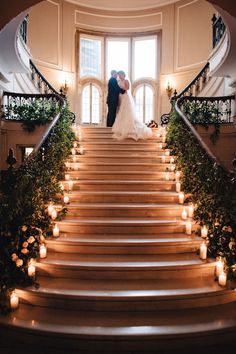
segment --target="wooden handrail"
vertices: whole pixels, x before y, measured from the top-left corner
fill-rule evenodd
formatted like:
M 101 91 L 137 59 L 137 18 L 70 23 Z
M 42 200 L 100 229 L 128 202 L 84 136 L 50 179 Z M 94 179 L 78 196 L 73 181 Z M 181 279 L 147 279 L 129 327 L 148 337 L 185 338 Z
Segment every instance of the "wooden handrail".
M 227 174 L 231 174 L 235 172 L 231 170 L 226 168 L 222 163 L 214 154 L 211 150 L 203 140 L 199 133 L 196 130 L 189 120 L 181 110 L 181 106 L 182 104 L 185 100 L 194 101 L 196 97 L 188 96 L 184 96 L 182 97 L 177 99 L 174 107 L 176 111 L 181 118 L 184 123 L 190 131 L 199 144 L 206 153 L 211 161 L 219 166 L 224 169 Z M 211 102 L 219 100 L 223 101 L 235 99 L 235 96 L 231 95 L 232 96 L 214 97 L 208 97 L 207 96 L 207 100 L 211 101 Z M 198 101 L 205 101 L 206 97 L 197 97 Z

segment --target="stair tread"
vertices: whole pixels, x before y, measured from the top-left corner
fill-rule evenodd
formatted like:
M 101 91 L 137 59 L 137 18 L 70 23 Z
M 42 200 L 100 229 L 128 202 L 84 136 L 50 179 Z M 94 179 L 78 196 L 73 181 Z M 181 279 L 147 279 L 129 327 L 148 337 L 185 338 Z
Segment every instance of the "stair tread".
M 90 208 L 88 209 L 95 208 L 107 208 L 114 209 L 121 208 L 128 209 L 132 208 L 136 209 L 141 208 L 153 209 L 160 208 L 164 208 L 166 209 L 171 208 L 182 209 L 183 207 L 182 205 L 175 203 L 165 203 L 167 204 L 159 203 L 149 203 L 151 204 L 145 203 L 101 203 L 80 203 L 72 202 L 67 206 L 70 210 L 70 208 L 78 208 L 78 207 L 82 209 L 85 208 Z
M 27 306 L 22 304 L 20 308 L 16 312 L 4 317 L 1 317 L 0 322 L 3 324 L 10 325 L 16 328 L 18 327 L 35 332 L 56 334 L 60 336 L 64 334 L 72 337 L 79 336 L 87 338 L 91 336 L 100 339 L 113 339 L 128 338 L 143 339 L 154 336 L 167 338 L 173 336 L 181 335 L 202 334 L 206 332 L 208 337 L 212 332 L 217 333 L 231 328 L 235 330 L 236 324 L 235 304 L 228 304 L 222 305 L 216 309 L 215 308 L 189 309 L 185 311 L 183 317 L 183 311 L 177 310 L 153 312 L 147 314 L 140 312 L 125 313 L 119 312 L 92 312 L 86 311 L 86 317 L 83 311 L 71 311 L 48 308 L 44 310 L 40 307 Z
M 146 219 L 142 217 L 143 218 L 136 219 L 132 217 L 125 219 L 122 217 L 113 218 L 115 217 L 108 218 L 102 217 L 97 218 L 85 217 L 76 217 L 72 218 L 68 218 L 64 220 L 56 222 L 59 224 L 65 223 L 80 224 L 113 224 L 130 225 L 134 224 L 138 226 L 139 225 L 153 225 L 170 224 L 174 224 L 178 223 L 180 225 L 185 225 L 185 222 L 179 218 L 167 219 L 162 219 L 148 218 Z

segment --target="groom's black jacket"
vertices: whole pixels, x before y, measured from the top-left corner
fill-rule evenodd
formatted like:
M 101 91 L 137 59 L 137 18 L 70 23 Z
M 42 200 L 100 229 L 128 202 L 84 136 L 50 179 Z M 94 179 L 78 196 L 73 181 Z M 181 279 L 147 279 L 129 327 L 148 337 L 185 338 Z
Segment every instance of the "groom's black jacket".
M 108 86 L 108 91 L 107 102 L 106 100 L 108 107 L 107 126 L 112 126 L 115 120 L 116 112 L 119 100 L 119 94 L 122 93 L 122 94 L 126 91 L 122 89 L 121 89 L 118 84 L 116 79 L 112 77 L 109 79 Z

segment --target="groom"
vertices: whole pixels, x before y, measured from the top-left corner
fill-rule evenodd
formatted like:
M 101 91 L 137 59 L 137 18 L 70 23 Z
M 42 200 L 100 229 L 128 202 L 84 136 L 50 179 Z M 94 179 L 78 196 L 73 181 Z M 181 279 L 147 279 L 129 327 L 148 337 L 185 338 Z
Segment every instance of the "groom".
M 108 86 L 108 94 L 106 104 L 107 102 L 108 108 L 107 123 L 107 127 L 112 127 L 114 123 L 117 111 L 117 109 L 119 101 L 119 93 L 123 94 L 125 91 L 119 87 L 118 83 L 117 82 L 117 71 L 112 69 L 111 74 L 111 78 L 109 79 Z

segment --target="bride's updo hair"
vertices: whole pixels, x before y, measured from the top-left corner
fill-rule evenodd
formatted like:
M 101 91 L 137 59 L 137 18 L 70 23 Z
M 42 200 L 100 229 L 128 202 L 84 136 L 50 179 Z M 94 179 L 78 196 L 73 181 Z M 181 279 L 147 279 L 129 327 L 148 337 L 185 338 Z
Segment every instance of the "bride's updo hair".
M 126 75 L 124 71 L 122 70 L 121 70 L 117 72 L 118 76 L 120 74 L 124 76 L 125 78 Z

